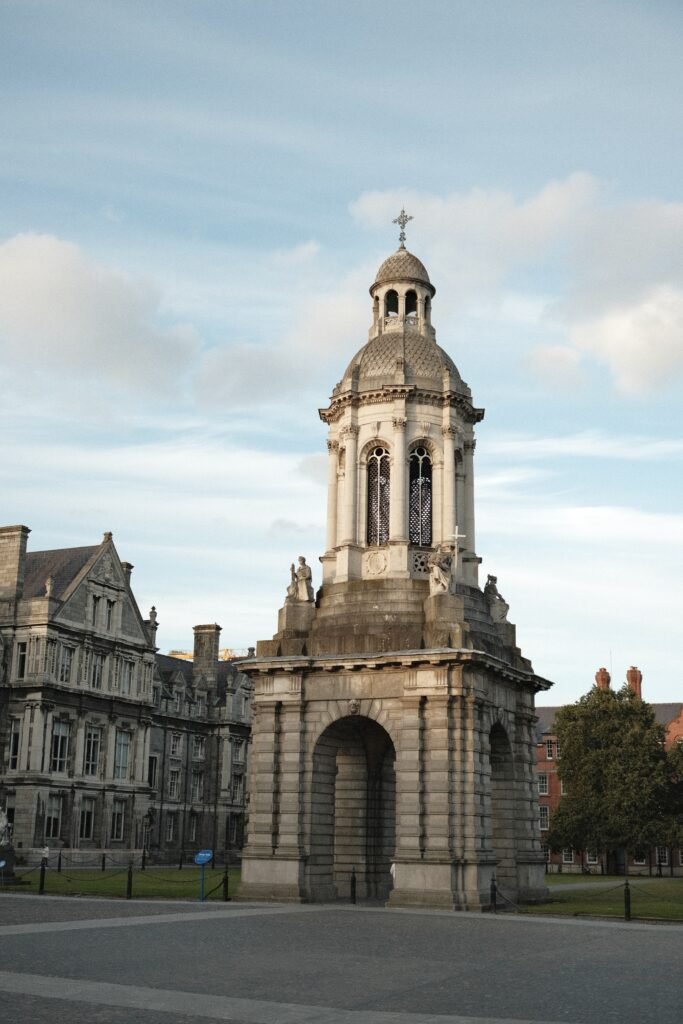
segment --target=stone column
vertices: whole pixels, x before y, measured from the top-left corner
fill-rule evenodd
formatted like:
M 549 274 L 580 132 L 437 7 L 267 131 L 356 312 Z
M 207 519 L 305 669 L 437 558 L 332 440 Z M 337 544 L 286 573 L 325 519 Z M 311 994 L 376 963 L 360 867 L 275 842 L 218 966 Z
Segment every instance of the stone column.
M 444 693 L 429 696 L 425 706 L 425 751 L 424 784 L 426 808 L 426 831 L 425 839 L 426 857 L 431 860 L 450 865 L 452 843 L 450 746 L 449 727 L 449 698 L 444 686 Z M 445 677 L 449 669 L 443 667 L 440 671 Z
M 390 496 L 390 541 L 407 542 L 406 491 L 406 418 L 401 416 L 393 417 L 393 449 L 392 472 Z
M 328 440 L 327 444 L 328 450 L 328 483 L 327 506 L 327 533 L 326 550 L 330 553 L 337 545 L 337 531 L 338 479 L 337 474 L 339 443 L 335 440 Z
M 301 702 L 283 703 L 281 719 L 280 770 L 280 810 L 278 854 L 298 858 L 302 855 L 302 823 L 300 795 L 302 787 L 304 722 Z M 301 688 L 301 678 L 292 677 L 289 685 Z
M 343 525 L 341 543 L 346 544 L 356 544 L 357 540 L 357 464 L 358 426 L 352 424 L 344 427 L 342 433 L 346 446 L 345 462 L 344 504 L 342 521 Z
M 476 442 L 472 440 L 464 443 L 464 473 L 465 477 L 464 510 L 465 521 L 464 530 L 466 537 L 465 543 L 468 551 L 474 554 L 476 550 L 475 541 L 474 483 L 473 459 Z
M 452 543 L 456 532 L 455 475 L 455 446 L 456 430 L 450 426 L 444 426 L 442 430 L 443 440 L 443 502 L 442 541 L 447 544 Z

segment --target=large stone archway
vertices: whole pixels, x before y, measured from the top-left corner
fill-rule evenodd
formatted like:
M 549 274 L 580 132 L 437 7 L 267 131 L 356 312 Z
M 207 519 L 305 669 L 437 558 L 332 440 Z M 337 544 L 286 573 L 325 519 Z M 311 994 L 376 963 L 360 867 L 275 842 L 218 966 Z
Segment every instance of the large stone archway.
M 376 722 L 360 715 L 351 715 L 331 724 L 322 732 L 313 749 L 310 804 L 310 854 L 308 864 L 308 886 L 311 900 L 349 898 L 352 872 L 356 875 L 357 893 L 360 898 L 385 899 L 389 891 L 390 867 L 394 855 L 396 790 L 395 777 L 395 750 L 389 734 Z

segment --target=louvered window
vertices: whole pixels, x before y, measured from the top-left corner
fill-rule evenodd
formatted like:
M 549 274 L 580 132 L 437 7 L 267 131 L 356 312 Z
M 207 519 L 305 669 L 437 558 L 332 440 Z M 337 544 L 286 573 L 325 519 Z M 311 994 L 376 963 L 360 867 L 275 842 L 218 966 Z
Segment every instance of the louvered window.
M 410 453 L 409 526 L 409 535 L 410 543 L 419 546 L 431 546 L 432 540 L 432 468 L 430 456 L 425 448 L 421 446 L 416 448 Z
M 371 453 L 368 460 L 367 480 L 368 488 L 367 544 L 376 545 L 388 544 L 389 539 L 390 491 L 390 468 L 389 455 L 386 449 L 378 446 Z

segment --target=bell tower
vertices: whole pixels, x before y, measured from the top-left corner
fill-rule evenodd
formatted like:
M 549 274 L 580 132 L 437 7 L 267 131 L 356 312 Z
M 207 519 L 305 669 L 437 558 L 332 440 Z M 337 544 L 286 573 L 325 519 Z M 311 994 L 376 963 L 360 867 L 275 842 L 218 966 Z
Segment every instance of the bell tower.
M 320 416 L 328 426 L 328 490 L 326 551 L 321 555 L 322 585 L 315 595 L 311 569 L 303 555 L 292 566 L 274 637 L 258 642 L 256 656 L 240 664 L 255 682 L 255 718 L 249 766 L 250 817 L 240 896 L 308 901 L 347 897 L 354 877 L 359 894 L 395 904 L 474 909 L 488 906 L 492 879 L 511 900 L 544 898 L 544 864 L 537 831 L 534 786 L 534 694 L 552 684 L 538 677 L 519 649 L 495 575 L 479 586 L 474 507 L 474 427 L 484 418 L 450 356 L 437 343 L 431 315 L 435 289 L 422 262 L 405 248 L 406 213 L 401 210 L 399 248 L 382 263 L 370 288 L 372 316 L 368 340 L 351 360 Z

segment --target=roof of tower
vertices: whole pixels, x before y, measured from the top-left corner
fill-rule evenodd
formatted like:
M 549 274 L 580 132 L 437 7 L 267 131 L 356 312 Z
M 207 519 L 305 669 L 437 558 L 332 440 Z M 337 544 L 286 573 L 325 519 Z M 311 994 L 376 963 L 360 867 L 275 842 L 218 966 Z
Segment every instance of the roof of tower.
M 433 288 L 426 268 L 419 259 L 402 246 L 396 252 L 383 261 L 379 269 L 373 286 L 389 283 L 393 281 L 407 279 L 423 283 Z
M 463 391 L 467 390 L 451 357 L 430 338 L 415 330 L 408 329 L 404 331 L 393 331 L 378 335 L 357 352 L 346 369 L 342 383 L 342 388 L 352 376 L 357 375 L 358 382 L 373 388 L 395 382 L 397 367 L 400 366 L 407 382 L 441 390 L 443 386 L 443 373 L 446 369 L 451 375 L 451 386 Z

